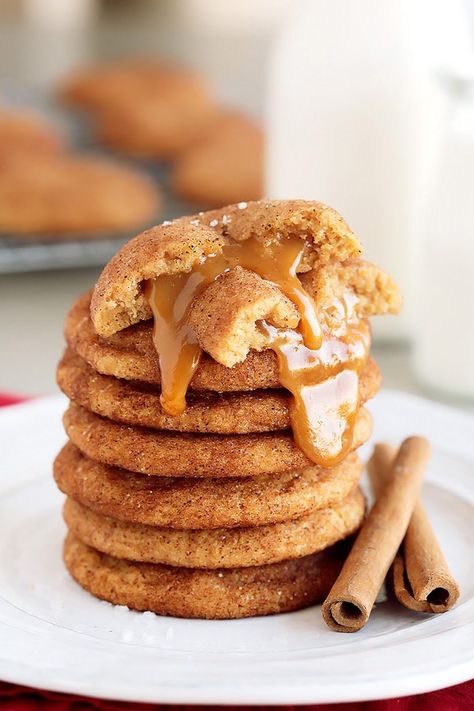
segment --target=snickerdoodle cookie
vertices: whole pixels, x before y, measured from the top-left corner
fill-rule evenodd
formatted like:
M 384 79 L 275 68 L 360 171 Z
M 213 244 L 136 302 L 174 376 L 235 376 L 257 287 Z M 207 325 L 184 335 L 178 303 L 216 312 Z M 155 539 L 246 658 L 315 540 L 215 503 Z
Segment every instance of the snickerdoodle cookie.
M 131 609 L 151 611 L 161 615 L 191 618 L 224 619 L 238 618 L 279 613 L 298 609 L 320 601 L 327 595 L 342 566 L 346 552 L 344 544 L 298 559 L 255 567 L 211 570 L 194 569 L 146 563 L 129 562 L 101 553 L 82 543 L 74 535 L 68 534 L 64 547 L 64 561 L 69 572 L 81 586 L 97 597 L 119 605 L 125 605 Z
M 60 97 L 69 104 L 92 112 L 99 140 L 119 151 L 141 156 L 157 158 L 169 158 L 180 152 L 193 142 L 215 119 L 217 108 L 206 85 L 198 75 L 190 71 L 151 60 L 128 60 L 80 70 L 66 80 L 60 90 Z
M 65 144 L 64 139 L 56 127 L 49 123 L 42 117 L 28 110 L 12 109 L 6 109 L 0 106 L 0 164 L 5 157 L 44 155 L 56 154 L 64 150 Z
M 68 348 L 59 364 L 57 372 L 58 383 L 63 392 L 72 400 L 88 410 L 117 422 L 172 431 L 233 434 L 281 430 L 290 428 L 289 403 L 290 395 L 283 389 L 270 389 L 247 392 L 220 393 L 211 391 L 192 392 L 188 396 L 186 409 L 181 415 L 172 416 L 167 414 L 160 403 L 160 390 L 144 383 L 131 382 L 100 374 L 88 365 L 86 361 Z M 374 360 L 369 358 L 360 377 L 360 404 L 364 403 L 376 395 L 380 386 L 381 374 Z
M 0 162 L 0 231 L 26 236 L 58 234 L 93 238 L 102 232 L 123 231 L 149 224 L 156 216 L 159 202 L 158 190 L 147 177 L 109 161 L 92 156 L 85 157 L 70 155 L 28 156 Z
M 231 435 L 169 432 L 147 428 L 124 425 L 91 413 L 75 403 L 71 403 L 63 418 L 64 425 L 69 439 L 86 455 L 101 462 L 139 473 L 162 476 L 221 477 L 254 476 L 300 470 L 315 465 L 296 444 L 290 431 L 285 431 Z M 354 423 L 351 450 L 355 450 L 369 439 L 372 428 L 371 414 L 362 407 L 358 412 Z
M 264 140 L 262 130 L 258 124 L 250 118 L 234 112 L 223 112 L 216 121 L 188 148 L 180 155 L 172 166 L 171 183 L 173 189 L 183 199 L 201 206 L 210 207 L 218 207 L 242 201 L 258 200 L 263 195 L 263 160 Z
M 102 552 L 118 558 L 134 561 L 165 564 L 174 566 L 206 569 L 244 567 L 273 563 L 312 554 L 330 546 L 355 532 L 364 517 L 365 503 L 361 490 L 357 488 L 341 501 L 328 508 L 318 509 L 298 519 L 274 524 L 241 528 L 222 528 L 210 530 L 177 530 L 121 521 L 95 513 L 72 499 L 67 499 L 64 509 L 64 517 L 69 530 L 84 543 Z
M 57 456 L 54 465 L 55 480 L 61 491 L 97 513 L 125 521 L 179 529 L 207 529 L 223 527 L 261 525 L 299 518 L 317 509 L 331 506 L 347 497 L 359 481 L 362 465 L 355 453 L 349 454 L 340 465 L 330 468 L 310 467 L 301 471 L 255 477 L 205 478 L 178 478 L 151 476 L 133 473 L 95 461 L 85 456 L 69 442 Z

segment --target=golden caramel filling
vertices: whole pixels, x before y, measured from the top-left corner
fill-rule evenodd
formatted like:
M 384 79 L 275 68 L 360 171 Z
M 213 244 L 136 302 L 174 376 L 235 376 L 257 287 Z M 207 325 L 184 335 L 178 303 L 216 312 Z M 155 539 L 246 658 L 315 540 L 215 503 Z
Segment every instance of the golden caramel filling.
M 188 310 L 195 296 L 221 274 L 239 265 L 274 283 L 295 305 L 301 318 L 297 330 L 278 329 L 265 322 L 260 324 L 278 358 L 281 384 L 291 392 L 293 399 L 291 406 L 291 422 L 296 443 L 313 462 L 326 466 L 333 464 L 344 457 L 352 443 L 352 430 L 358 407 L 358 378 L 367 357 L 370 338 L 367 323 L 355 318 L 353 297 L 348 293 L 334 304 L 344 322 L 344 327 L 338 335 L 323 332 L 319 324 L 314 301 L 304 289 L 297 275 L 297 269 L 305 247 L 303 239 L 289 237 L 267 244 L 251 239 L 226 245 L 221 254 L 211 255 L 196 264 L 191 272 L 160 276 L 145 283 L 144 291 L 154 317 L 153 339 L 159 358 L 162 385 L 161 402 L 167 414 L 178 415 L 185 409 L 187 388 L 199 363 L 201 349 L 187 319 Z
M 267 324 L 261 324 L 270 338 L 270 346 L 278 356 L 280 382 L 293 396 L 290 406 L 290 417 L 295 441 L 309 459 L 322 466 L 330 466 L 340 461 L 348 452 L 352 444 L 353 428 L 359 405 L 359 375 L 367 358 L 370 342 L 370 332 L 366 321 L 354 321 L 349 323 L 343 336 L 325 335 L 320 349 L 309 349 L 304 343 L 302 335 L 298 331 L 277 329 Z

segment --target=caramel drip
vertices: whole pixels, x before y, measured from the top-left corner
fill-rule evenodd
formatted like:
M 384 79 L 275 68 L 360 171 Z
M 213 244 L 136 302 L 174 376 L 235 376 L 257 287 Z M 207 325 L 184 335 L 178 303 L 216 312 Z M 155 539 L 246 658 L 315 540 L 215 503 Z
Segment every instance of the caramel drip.
M 262 277 L 275 283 L 296 305 L 301 315 L 301 326 L 306 344 L 316 347 L 321 346 L 322 338 L 313 301 L 305 291 L 296 275 L 296 271 L 304 250 L 304 241 L 298 238 L 290 238 L 265 245 L 252 239 L 241 242 L 235 242 L 224 246 L 222 253 L 210 255 L 195 265 L 192 272 L 173 275 L 162 275 L 145 283 L 145 294 L 154 317 L 153 339 L 159 358 L 162 382 L 161 404 L 168 414 L 177 415 L 184 412 L 186 391 L 199 362 L 201 350 L 192 331 L 186 323 L 186 315 L 192 301 L 197 294 L 219 275 L 239 265 L 255 272 Z
M 160 401 L 167 414 L 178 415 L 185 409 L 186 403 L 185 397 L 188 386 L 199 363 L 201 350 L 191 329 L 184 322 L 186 310 L 179 307 L 187 301 L 185 297 L 187 283 L 189 279 L 189 274 L 178 274 L 165 279 L 146 281 L 144 291 L 153 313 L 154 320 L 153 333 L 153 338 L 159 357 L 161 376 L 161 390 Z M 190 295 L 188 306 L 192 299 Z
M 305 291 L 296 274 L 306 243 L 297 237 L 278 239 L 269 244 L 250 239 L 225 245 L 221 253 L 207 256 L 194 266 L 192 272 L 160 276 L 145 283 L 145 294 L 154 317 L 153 339 L 159 358 L 162 385 L 161 403 L 167 414 L 178 415 L 185 410 L 187 389 L 200 360 L 201 349 L 186 319 L 189 307 L 196 295 L 219 275 L 239 265 L 274 283 L 296 306 L 300 315 L 298 331 L 276 329 L 263 321 L 261 325 L 269 337 L 269 347 L 277 353 L 281 384 L 293 394 L 290 412 L 295 441 L 312 461 L 325 466 L 334 464 L 345 456 L 352 442 L 352 430 L 358 407 L 358 377 L 368 354 L 369 336 L 366 324 L 355 320 L 352 311 L 353 304 L 348 294 L 332 307 L 343 316 L 346 327 L 339 335 L 323 333 L 319 325 L 314 301 Z
M 359 375 L 366 361 L 370 340 L 369 328 L 366 323 L 355 320 L 348 324 L 344 335 L 339 337 L 327 334 L 320 349 L 310 349 L 305 346 L 301 334 L 296 331 L 277 329 L 263 322 L 261 326 L 269 336 L 270 346 L 278 356 L 280 383 L 294 395 L 290 405 L 290 416 L 295 442 L 312 461 L 323 466 L 331 466 L 341 461 L 350 449 L 352 443 L 353 429 L 359 406 Z
M 224 254 L 231 256 L 234 260 L 233 267 L 237 264 L 249 270 L 256 272 L 259 276 L 276 284 L 279 288 L 296 306 L 300 315 L 300 328 L 305 344 L 310 348 L 319 348 L 322 343 L 322 335 L 313 299 L 305 291 L 297 275 L 297 269 L 303 255 L 305 242 L 298 238 L 289 238 L 279 240 L 267 246 L 257 241 L 252 239 L 224 248 Z
M 186 322 L 186 316 L 191 303 L 197 293 L 228 268 L 224 255 L 213 255 L 194 266 L 193 272 L 170 275 L 164 275 L 145 283 L 145 294 L 154 317 L 153 338 L 155 347 L 158 353 L 161 373 L 161 391 L 160 400 L 164 410 L 171 415 L 180 415 L 186 407 L 186 392 L 201 357 L 201 349 L 192 330 Z

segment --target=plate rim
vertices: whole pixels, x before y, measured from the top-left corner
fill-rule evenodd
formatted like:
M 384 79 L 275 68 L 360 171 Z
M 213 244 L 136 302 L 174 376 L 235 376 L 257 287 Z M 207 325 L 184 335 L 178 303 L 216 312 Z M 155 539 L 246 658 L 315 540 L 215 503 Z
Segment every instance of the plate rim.
M 427 672 L 421 676 L 415 674 L 396 679 L 372 678 L 361 682 L 326 686 L 312 684 L 307 671 L 298 680 L 298 685 L 276 677 L 270 686 L 266 677 L 259 685 L 253 678 L 250 684 L 243 684 L 236 693 L 235 679 L 224 677 L 218 685 L 178 685 L 175 680 L 173 687 L 151 684 L 132 687 L 117 674 L 114 681 L 104 674 L 100 679 L 94 678 L 93 682 L 61 679 L 50 673 L 49 678 L 41 679 L 41 669 L 27 664 L 13 668 L 0 669 L 0 675 L 3 680 L 10 683 L 31 686 L 38 689 L 105 699 L 154 703 L 196 704 L 293 704 L 342 702 L 394 698 L 433 691 L 468 681 L 474 677 L 474 658 L 436 672 L 436 679 Z M 384 390 L 380 398 L 397 405 L 429 407 L 433 417 L 449 421 L 451 427 L 458 427 L 472 438 L 463 454 L 474 461 L 474 416 L 446 405 L 428 400 L 422 397 L 393 390 Z M 54 410 L 66 401 L 63 395 L 51 395 L 0 409 L 0 427 L 6 420 L 26 417 L 45 408 Z M 10 487 L 0 474 L 0 493 L 7 494 L 19 484 L 16 480 Z M 26 485 L 42 478 L 35 475 L 20 482 Z M 284 663 L 299 666 L 301 659 L 287 659 Z M 441 450 L 453 451 L 452 447 L 439 446 Z
M 154 689 L 154 693 L 149 693 L 145 690 L 132 692 L 125 685 L 118 693 L 96 686 L 92 692 L 86 682 L 82 688 L 79 684 L 74 685 L 57 681 L 45 683 L 40 680 L 35 681 L 33 685 L 22 680 L 21 674 L 7 673 L 7 678 L 2 676 L 1 681 L 44 691 L 114 701 L 156 704 L 197 705 L 220 705 L 224 706 L 245 705 L 272 705 L 276 706 L 310 704 L 343 703 L 384 700 L 401 698 L 443 690 L 474 679 L 473 665 L 467 665 L 459 668 L 459 674 L 438 675 L 439 682 L 433 684 L 430 676 L 420 682 L 418 677 L 411 682 L 398 686 L 396 695 L 378 688 L 385 682 L 365 682 L 357 687 L 358 691 L 354 691 L 354 687 L 347 687 L 347 692 L 338 691 L 334 694 L 333 687 L 315 692 L 314 687 L 308 686 L 303 688 L 299 686 L 276 688 L 269 690 L 268 686 L 260 688 L 254 686 L 250 689 L 243 685 L 236 696 L 235 681 L 231 681 L 226 685 L 213 690 L 209 689 L 204 692 L 198 687 L 178 690 Z

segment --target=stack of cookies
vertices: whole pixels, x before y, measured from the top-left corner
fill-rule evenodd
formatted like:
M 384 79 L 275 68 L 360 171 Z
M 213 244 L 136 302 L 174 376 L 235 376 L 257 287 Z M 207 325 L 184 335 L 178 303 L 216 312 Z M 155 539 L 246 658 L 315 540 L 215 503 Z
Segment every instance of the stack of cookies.
M 383 272 L 359 259 L 360 244 L 336 212 L 319 203 L 296 201 L 260 201 L 184 218 L 153 228 L 135 238 L 106 266 L 93 292 L 78 299 L 68 316 L 65 330 L 68 347 L 58 368 L 58 383 L 71 402 L 64 419 L 69 440 L 55 461 L 55 480 L 67 497 L 63 514 L 69 530 L 63 554 L 68 570 L 81 586 L 99 598 L 135 609 L 182 617 L 233 618 L 294 610 L 322 600 L 338 575 L 353 536 L 364 518 L 365 502 L 358 485 L 361 467 L 356 451 L 371 435 L 371 417 L 363 405 L 380 387 L 380 372 L 369 354 L 368 315 L 397 311 L 400 302 L 397 288 Z

